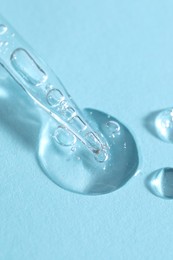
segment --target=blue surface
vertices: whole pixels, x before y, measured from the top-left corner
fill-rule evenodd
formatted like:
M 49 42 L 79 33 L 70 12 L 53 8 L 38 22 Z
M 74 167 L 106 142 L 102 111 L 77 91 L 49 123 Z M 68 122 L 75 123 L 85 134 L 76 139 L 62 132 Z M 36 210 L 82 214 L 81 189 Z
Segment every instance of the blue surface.
M 173 4 L 172 0 L 164 1 L 108 1 L 66 1 L 24 1 L 20 0 L 12 1 L 7 0 L 1 3 L 1 12 L 20 33 L 49 64 L 59 76 L 80 107 L 92 107 L 109 113 L 121 120 L 134 132 L 137 139 L 142 157 L 141 173 L 131 179 L 124 187 L 113 193 L 106 195 L 94 197 L 78 195 L 66 191 L 53 184 L 42 172 L 37 163 L 35 154 L 39 129 L 36 118 L 32 118 L 28 109 L 30 102 L 26 102 L 26 111 L 24 99 L 18 98 L 18 86 L 11 83 L 5 89 L 1 80 L 0 99 L 0 231 L 0 260 L 28 260 L 81 259 L 88 260 L 160 259 L 173 260 L 173 254 L 172 248 L 173 240 L 172 201 L 160 199 L 151 194 L 145 186 L 145 178 L 153 171 L 164 166 L 173 166 L 172 154 L 173 146 L 162 142 L 150 133 L 146 127 L 148 115 L 153 111 L 172 106 L 173 100 L 172 91 L 173 73 L 173 36 L 172 32 L 173 18 L 172 14 Z M 10 92 L 13 105 L 9 102 Z

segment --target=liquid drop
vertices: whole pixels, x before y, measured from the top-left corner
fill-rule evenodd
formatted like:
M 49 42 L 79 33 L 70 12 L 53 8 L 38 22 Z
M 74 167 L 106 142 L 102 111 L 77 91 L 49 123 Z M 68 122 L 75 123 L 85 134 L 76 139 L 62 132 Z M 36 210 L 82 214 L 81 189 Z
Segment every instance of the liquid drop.
M 62 145 L 66 140 L 65 135 L 63 138 L 59 138 L 61 135 L 58 128 L 58 134 L 57 141 L 55 144 L 55 138 L 52 138 L 55 134 L 57 127 L 57 123 L 52 119 L 44 124 L 41 133 L 39 140 L 38 155 L 39 161 L 42 168 L 46 175 L 58 185 L 63 188 L 78 193 L 92 195 L 97 195 L 111 192 L 123 186 L 137 171 L 139 161 L 137 147 L 134 138 L 126 127 L 116 119 L 106 114 L 96 110 L 87 109 L 84 113 L 85 118 L 90 125 L 94 127 L 95 131 L 103 136 L 109 149 L 100 149 L 100 144 L 96 145 L 97 153 L 95 158 L 93 153 L 89 152 L 85 145 L 77 139 L 75 143 L 75 150 L 74 148 L 73 141 L 67 146 Z M 110 136 L 111 128 L 109 132 L 107 122 L 110 121 L 116 122 L 120 126 L 121 134 L 114 137 Z M 90 142 L 93 143 L 92 136 L 88 136 Z M 126 142 L 126 149 L 123 147 Z M 67 136 L 67 140 L 69 140 L 69 136 Z
M 172 108 L 161 111 L 159 114 L 158 114 L 155 120 L 155 124 L 158 136 L 164 141 L 169 142 L 173 142 L 173 110 Z
M 167 199 L 173 199 L 173 168 L 162 168 L 158 170 L 157 170 L 150 175 L 147 179 L 147 186 L 150 191 L 155 195 L 162 198 Z

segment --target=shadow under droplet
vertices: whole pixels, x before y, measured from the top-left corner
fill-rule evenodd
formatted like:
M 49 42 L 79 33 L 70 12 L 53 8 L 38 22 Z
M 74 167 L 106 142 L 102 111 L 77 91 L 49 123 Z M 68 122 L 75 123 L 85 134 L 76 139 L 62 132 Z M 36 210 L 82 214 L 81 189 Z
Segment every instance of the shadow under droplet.
M 133 136 L 126 126 L 125 126 L 115 118 L 101 111 L 90 109 L 86 109 L 83 111 L 84 117 L 90 126 L 103 137 L 104 142 L 109 146 L 109 159 L 101 163 L 94 159 L 94 155 L 90 153 L 86 147 L 81 142 L 77 141 L 75 152 L 71 153 L 71 148 L 57 145 L 52 137 L 57 126 L 54 120 L 47 121 L 40 133 L 38 149 L 38 161 L 45 174 L 57 185 L 67 190 L 78 193 L 88 195 L 99 195 L 115 191 L 126 184 L 135 174 L 138 168 L 139 162 L 139 156 L 136 142 Z M 113 138 L 108 129 L 107 124 L 109 121 L 119 123 L 121 133 Z M 125 142 L 126 147 L 123 146 Z
M 4 129 L 11 136 L 16 139 L 23 145 L 27 147 L 27 149 L 35 149 L 36 145 L 36 141 L 38 136 L 38 132 L 40 127 L 40 113 L 33 101 L 29 98 L 23 90 L 20 85 L 17 84 L 11 76 L 6 73 L 6 78 L 3 71 L 3 77 L 0 77 L 0 122 L 1 130 Z M 2 67 L 1 69 L 0 71 L 2 71 Z

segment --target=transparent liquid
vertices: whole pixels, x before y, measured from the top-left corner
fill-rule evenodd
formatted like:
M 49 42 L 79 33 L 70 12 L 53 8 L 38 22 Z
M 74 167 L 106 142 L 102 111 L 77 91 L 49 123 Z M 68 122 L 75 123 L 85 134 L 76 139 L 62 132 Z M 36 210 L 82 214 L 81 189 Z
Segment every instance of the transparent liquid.
M 71 98 L 58 78 L 41 59 L 36 56 L 30 48 L 11 27 L 5 20 L 2 24 L 3 19 L 0 16 L 0 31 L 1 35 L 0 42 L 0 63 L 20 85 L 33 100 L 62 126 L 61 132 L 61 140 L 63 129 L 68 132 L 69 139 L 71 134 L 73 139 L 79 139 L 87 147 L 89 152 L 91 152 L 96 160 L 100 162 L 107 159 L 107 153 L 105 144 L 100 135 L 95 133 L 93 129 L 87 124 L 80 111 Z
M 135 174 L 138 166 L 138 154 L 135 142 L 129 130 L 114 118 L 98 111 L 92 110 L 87 110 L 83 115 L 70 96 L 58 78 L 52 71 L 39 57 L 34 54 L 32 50 L 11 27 L 4 19 L 0 17 L 0 63 L 6 70 L 19 84 L 31 98 L 36 103 L 49 114 L 51 119 L 43 125 L 39 139 L 38 152 L 39 162 L 46 173 L 55 183 L 64 188 L 76 192 L 86 194 L 100 194 L 110 192 L 119 188 L 131 177 Z
M 147 185 L 150 191 L 155 195 L 162 198 L 167 199 L 173 199 L 173 168 L 162 168 L 158 170 L 157 170 L 151 174 L 147 180 Z
M 70 136 L 69 141 L 71 140 L 71 145 L 60 144 L 59 141 L 55 140 L 55 135 L 57 127 L 57 123 L 51 120 L 45 125 L 43 127 L 39 138 L 38 157 L 40 164 L 47 176 L 57 184 L 63 188 L 74 192 L 93 195 L 102 194 L 114 191 L 124 185 L 135 173 L 138 167 L 138 152 L 134 138 L 126 127 L 114 118 L 109 116 L 106 114 L 99 111 L 86 109 L 85 112 L 85 117 L 93 127 L 103 135 L 109 147 L 109 150 L 107 159 L 100 162 L 94 159 L 92 155 L 80 141 L 76 140 L 74 141 Z M 68 136 L 65 142 L 69 144 L 67 140 Z
M 155 120 L 155 124 L 157 133 L 160 138 L 164 141 L 169 142 L 173 142 L 173 109 L 171 108 L 170 108 L 162 111 L 158 114 Z
M 14 50 L 14 51 L 11 55 L 11 61 L 12 65 L 14 68 L 28 83 L 38 86 L 42 84 L 47 80 L 47 76 L 46 74 L 39 66 L 34 60 L 31 56 L 26 50 L 21 48 L 18 48 Z

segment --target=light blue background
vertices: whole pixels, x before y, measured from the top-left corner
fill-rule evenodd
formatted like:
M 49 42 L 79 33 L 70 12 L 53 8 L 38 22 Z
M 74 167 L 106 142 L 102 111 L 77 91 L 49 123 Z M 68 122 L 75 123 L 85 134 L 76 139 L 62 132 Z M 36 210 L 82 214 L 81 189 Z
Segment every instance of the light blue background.
M 153 171 L 164 166 L 173 166 L 173 145 L 165 143 L 154 137 L 145 127 L 145 117 L 153 111 L 172 106 L 173 102 L 173 6 L 172 0 L 163 1 L 159 0 L 132 1 L 100 0 L 75 1 L 69 0 L 58 1 L 54 0 L 46 1 L 0 0 L 0 11 L 18 31 L 47 62 L 59 76 L 80 107 L 90 107 L 110 113 L 126 124 L 135 134 L 142 156 L 141 173 L 131 179 L 126 185 L 116 192 L 106 195 L 93 197 L 74 194 L 66 191 L 53 184 L 42 172 L 37 163 L 35 154 L 38 135 L 38 127 L 30 127 L 35 124 L 25 110 L 21 100 L 16 96 L 16 106 L 11 107 L 1 87 L 0 112 L 0 260 L 52 260 L 57 259 L 82 260 L 160 259 L 173 260 L 173 201 L 156 198 L 147 190 L 144 183 L 147 176 Z M 24 117 L 28 117 L 29 123 L 21 124 Z M 11 93 L 15 96 L 14 90 L 11 86 Z M 21 128 L 25 134 L 20 135 Z

